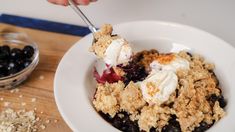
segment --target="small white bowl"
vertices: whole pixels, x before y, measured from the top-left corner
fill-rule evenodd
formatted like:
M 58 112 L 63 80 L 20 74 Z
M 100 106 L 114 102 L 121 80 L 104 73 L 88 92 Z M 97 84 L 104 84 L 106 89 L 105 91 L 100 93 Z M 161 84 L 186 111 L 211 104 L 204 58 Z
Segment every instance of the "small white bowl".
M 147 21 L 139 21 L 135 22 L 130 22 L 121 24 L 114 26 L 114 32 L 125 38 L 132 43 L 135 51 L 155 48 L 161 52 L 176 52 L 180 50 L 187 50 L 203 55 L 207 61 L 214 63 L 216 67 L 215 72 L 220 82 L 223 93 L 228 102 L 228 103 L 225 109 L 227 113 L 225 117 L 211 127 L 207 132 L 218 132 L 223 131 L 230 132 L 235 131 L 235 126 L 233 122 L 235 118 L 235 97 L 233 93 L 235 94 L 235 69 L 235 49 L 230 45 L 221 39 L 201 30 L 188 26 L 169 22 Z M 95 90 L 95 86 L 92 75 L 92 71 L 93 63 L 96 59 L 94 55 L 88 52 L 88 48 L 91 46 L 92 40 L 92 35 L 90 34 L 79 41 L 67 52 L 61 61 L 56 72 L 54 83 L 54 89 L 56 102 L 59 110 L 62 116 L 73 131 L 88 132 L 95 131 L 99 132 L 110 131 L 119 131 L 100 117 L 93 107 L 92 100 Z

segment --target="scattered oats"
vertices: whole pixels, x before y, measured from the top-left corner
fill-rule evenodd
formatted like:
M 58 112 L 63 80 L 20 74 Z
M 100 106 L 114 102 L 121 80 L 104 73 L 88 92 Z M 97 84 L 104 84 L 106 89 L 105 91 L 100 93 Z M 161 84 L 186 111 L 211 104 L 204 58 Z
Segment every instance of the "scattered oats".
M 46 126 L 42 124 L 41 126 L 40 124 L 40 128 L 44 130 L 46 127 Z
M 49 122 L 50 124 L 50 120 L 46 120 L 47 125 Z
M 57 123 L 59 121 L 55 119 L 54 122 L 55 123 Z
M 40 80 L 44 80 L 44 76 L 42 75 L 40 75 L 39 78 Z
M 0 100 L 3 101 L 5 99 L 1 97 Z
M 4 106 L 7 107 L 10 105 L 10 102 L 4 102 Z
M 15 90 L 16 93 L 20 91 L 19 90 L 17 87 Z
M 24 102 L 22 102 L 21 105 L 24 106 L 27 104 Z
M 35 129 L 36 123 L 35 118 L 36 116 L 34 112 L 32 111 L 25 112 L 24 110 L 14 111 L 13 109 L 9 109 L 9 108 L 0 112 L 0 118 L 1 116 L 0 123 L 0 132 L 25 132 L 38 131 L 36 130 Z
M 32 98 L 31 101 L 31 102 L 35 102 L 36 100 L 36 98 Z
M 9 91 L 11 92 L 9 93 L 14 93 L 15 90 L 13 89 Z
M 39 113 L 43 114 L 45 112 L 42 111 Z
M 34 110 L 36 111 L 37 109 L 35 106 Z
M 24 95 L 19 95 L 19 98 L 22 98 L 23 96 Z
M 10 93 L 15 93 L 19 92 L 19 89 L 18 88 L 10 90 Z

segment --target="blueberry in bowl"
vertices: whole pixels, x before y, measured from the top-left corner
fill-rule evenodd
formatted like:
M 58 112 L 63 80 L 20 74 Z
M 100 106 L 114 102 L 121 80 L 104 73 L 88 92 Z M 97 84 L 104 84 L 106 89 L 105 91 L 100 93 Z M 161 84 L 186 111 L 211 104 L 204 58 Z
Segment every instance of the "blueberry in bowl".
M 28 77 L 37 65 L 39 61 L 39 53 L 38 48 L 35 42 L 32 41 L 26 34 L 22 33 L 0 33 L 0 89 L 8 89 L 13 88 L 21 83 L 28 78 Z

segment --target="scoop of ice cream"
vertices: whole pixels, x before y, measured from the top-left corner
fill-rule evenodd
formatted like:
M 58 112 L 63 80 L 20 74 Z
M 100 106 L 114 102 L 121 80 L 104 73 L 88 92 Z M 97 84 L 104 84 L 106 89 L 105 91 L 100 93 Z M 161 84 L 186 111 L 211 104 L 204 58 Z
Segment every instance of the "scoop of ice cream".
M 153 104 L 159 104 L 159 105 L 168 100 L 169 96 L 174 92 L 177 86 L 178 80 L 177 76 L 176 75 L 173 71 L 157 71 L 153 70 L 151 73 L 144 81 L 140 82 L 140 87 L 144 98 L 148 103 Z

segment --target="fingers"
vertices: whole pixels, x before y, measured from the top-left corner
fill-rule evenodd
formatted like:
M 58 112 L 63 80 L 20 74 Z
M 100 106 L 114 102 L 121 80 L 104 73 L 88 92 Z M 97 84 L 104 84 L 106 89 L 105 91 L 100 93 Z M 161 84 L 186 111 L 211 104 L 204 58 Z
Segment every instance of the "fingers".
M 87 5 L 91 2 L 96 2 L 98 0 L 74 0 L 77 4 L 82 5 Z
M 68 5 L 68 0 L 48 0 L 48 2 L 59 5 L 64 5 L 64 6 Z
M 90 2 L 90 0 L 75 0 L 76 3 L 80 5 L 88 5 Z
M 62 5 L 67 6 L 68 4 L 68 0 L 48 0 L 48 2 L 50 2 L 54 4 Z M 91 2 L 94 2 L 98 0 L 74 0 L 75 3 L 79 5 L 87 5 Z

